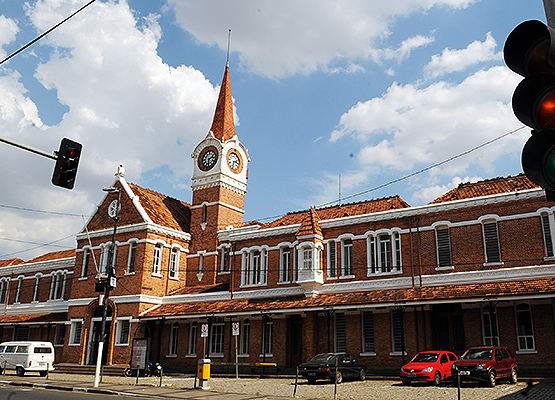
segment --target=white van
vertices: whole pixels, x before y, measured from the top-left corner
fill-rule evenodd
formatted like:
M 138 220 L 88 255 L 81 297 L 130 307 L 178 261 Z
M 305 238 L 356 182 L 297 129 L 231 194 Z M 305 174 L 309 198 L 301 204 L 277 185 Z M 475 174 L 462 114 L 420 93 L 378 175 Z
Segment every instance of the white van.
M 17 342 L 5 342 L 0 344 L 0 373 L 5 369 L 15 369 L 18 376 L 23 376 L 26 371 L 38 371 L 41 376 L 46 376 L 48 372 L 54 370 L 53 366 L 55 355 L 52 343 L 35 341 Z

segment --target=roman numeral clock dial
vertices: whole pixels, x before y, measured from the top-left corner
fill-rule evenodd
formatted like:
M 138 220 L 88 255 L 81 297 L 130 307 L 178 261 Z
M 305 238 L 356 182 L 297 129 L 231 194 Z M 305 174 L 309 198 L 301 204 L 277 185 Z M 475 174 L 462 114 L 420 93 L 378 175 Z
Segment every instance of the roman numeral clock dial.
M 218 156 L 218 152 L 216 148 L 212 146 L 208 146 L 201 153 L 198 159 L 198 165 L 201 170 L 207 171 L 213 168 L 216 163 Z

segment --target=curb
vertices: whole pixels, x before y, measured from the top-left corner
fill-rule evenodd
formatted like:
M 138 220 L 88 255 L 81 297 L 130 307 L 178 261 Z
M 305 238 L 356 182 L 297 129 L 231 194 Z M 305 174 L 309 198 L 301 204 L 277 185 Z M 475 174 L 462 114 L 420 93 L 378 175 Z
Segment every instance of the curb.
M 5 384 L 13 386 L 30 387 L 35 388 L 46 389 L 50 389 L 63 391 L 84 392 L 97 394 L 118 395 L 121 393 L 116 391 L 110 390 L 93 388 L 79 387 L 75 387 L 59 385 L 51 384 L 41 384 L 26 382 L 0 381 L 0 384 Z

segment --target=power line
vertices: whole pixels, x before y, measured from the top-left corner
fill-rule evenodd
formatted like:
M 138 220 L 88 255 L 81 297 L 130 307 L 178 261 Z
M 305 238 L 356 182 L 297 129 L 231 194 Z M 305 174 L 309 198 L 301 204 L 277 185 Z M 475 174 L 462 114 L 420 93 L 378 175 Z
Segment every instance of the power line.
M 4 259 L 4 258 L 34 250 L 41 248 L 41 247 L 52 246 L 63 248 L 68 248 L 64 246 L 58 246 L 54 244 L 57 243 L 75 236 L 77 234 L 73 234 L 60 239 L 59 239 L 46 243 L 37 243 L 37 246 L 30 248 L 14 252 L 1 255 L 0 254 L 0 259 Z M 33 244 L 33 242 L 28 242 L 11 239 L 4 238 L 0 238 L 0 239 L 5 240 L 13 241 L 17 242 Z
M 78 214 L 59 212 L 42 210 L 29 208 L 0 204 L 0 208 L 15 209 L 13 210 L 41 213 L 55 215 L 66 216 L 77 217 L 81 217 L 85 215 L 81 214 Z
M 51 28 L 22 47 L 2 60 L 0 61 L 0 65 L 7 61 L 13 57 L 26 49 L 44 37 L 64 23 L 70 19 L 78 13 L 96 1 L 97 0 L 91 0 L 86 4 Z

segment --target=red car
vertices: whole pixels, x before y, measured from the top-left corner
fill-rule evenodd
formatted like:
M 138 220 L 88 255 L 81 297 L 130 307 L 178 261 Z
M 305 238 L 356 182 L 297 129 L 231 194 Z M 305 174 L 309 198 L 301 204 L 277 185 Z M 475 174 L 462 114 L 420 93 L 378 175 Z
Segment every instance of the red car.
M 416 381 L 434 382 L 435 385 L 439 385 L 443 379 L 451 378 L 451 370 L 452 364 L 458 360 L 457 356 L 454 353 L 446 351 L 426 351 L 419 353 L 407 364 L 401 368 L 400 379 L 404 385 L 410 385 L 411 382 Z
M 484 382 L 493 387 L 496 383 L 496 379 L 507 379 L 512 383 L 516 383 L 518 378 L 518 368 L 515 358 L 509 349 L 505 347 L 487 346 L 469 348 L 461 357 L 459 361 L 453 364 L 452 369 L 452 374 L 453 384 L 457 386 L 459 380 L 471 380 Z

